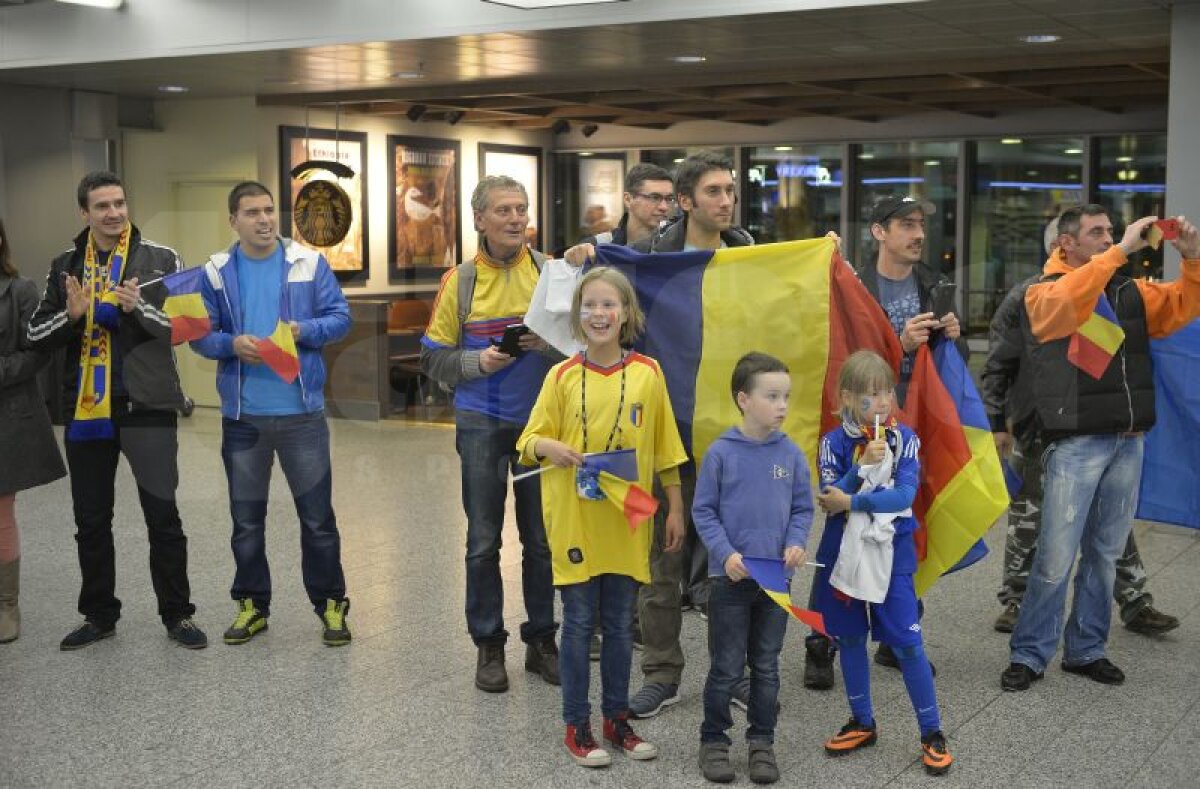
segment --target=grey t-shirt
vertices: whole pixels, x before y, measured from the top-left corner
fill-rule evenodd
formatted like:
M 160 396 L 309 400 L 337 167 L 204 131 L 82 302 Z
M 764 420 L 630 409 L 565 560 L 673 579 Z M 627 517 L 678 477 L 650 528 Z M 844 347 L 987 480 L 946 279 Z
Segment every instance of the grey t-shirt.
M 911 273 L 903 280 L 894 280 L 877 273 L 879 300 L 897 336 L 901 334 L 906 323 L 921 312 L 920 298 L 917 280 L 915 274 Z M 902 360 L 900 380 L 901 384 L 906 384 L 912 376 L 914 354 L 906 354 Z

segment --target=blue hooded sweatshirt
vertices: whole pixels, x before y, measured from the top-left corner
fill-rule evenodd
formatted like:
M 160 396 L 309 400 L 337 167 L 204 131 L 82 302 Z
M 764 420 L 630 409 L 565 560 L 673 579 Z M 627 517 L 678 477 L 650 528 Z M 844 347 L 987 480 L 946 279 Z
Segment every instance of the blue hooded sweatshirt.
M 744 556 L 782 558 L 786 546 L 805 546 L 813 518 L 812 493 L 808 462 L 799 447 L 782 432 L 774 431 L 763 441 L 752 440 L 735 427 L 729 429 L 710 446 L 704 458 L 696 484 L 692 514 L 697 531 L 709 550 L 709 576 L 725 576 L 725 561 L 735 552 Z

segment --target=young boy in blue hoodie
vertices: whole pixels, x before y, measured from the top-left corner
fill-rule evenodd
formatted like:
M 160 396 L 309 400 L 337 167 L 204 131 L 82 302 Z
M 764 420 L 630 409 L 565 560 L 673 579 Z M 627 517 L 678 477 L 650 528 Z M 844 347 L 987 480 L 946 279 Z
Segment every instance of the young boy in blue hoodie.
M 787 414 L 791 384 L 788 369 L 779 359 L 757 352 L 744 355 L 735 366 L 731 384 L 733 398 L 743 416 L 742 426 L 730 428 L 709 447 L 698 476 L 693 505 L 693 521 L 709 553 L 710 598 L 708 612 L 710 667 L 704 690 L 704 713 L 699 760 L 702 773 L 709 781 L 728 783 L 736 777 L 729 758 L 730 704 L 734 685 L 750 665 L 750 692 L 747 713 L 748 773 L 754 783 L 774 783 L 780 777 L 773 750 L 779 687 L 779 659 L 789 615 L 750 578 L 742 556 L 783 558 L 789 570 L 802 564 L 813 512 L 808 462 L 800 448 L 780 430 Z

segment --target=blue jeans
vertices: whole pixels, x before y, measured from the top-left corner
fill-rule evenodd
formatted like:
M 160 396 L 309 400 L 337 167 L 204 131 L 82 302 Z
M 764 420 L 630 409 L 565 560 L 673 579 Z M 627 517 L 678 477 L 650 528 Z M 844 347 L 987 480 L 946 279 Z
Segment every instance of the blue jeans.
M 628 714 L 629 679 L 632 660 L 632 618 L 639 585 L 632 577 L 614 574 L 603 574 L 584 582 L 560 587 L 563 605 L 563 621 L 559 662 L 563 703 L 563 721 L 569 725 L 580 725 L 589 721 L 591 709 L 588 697 L 590 677 L 589 648 L 598 612 L 602 635 L 600 664 L 602 685 L 602 714 L 611 719 Z
M 702 742 L 732 743 L 726 731 L 732 726 L 730 706 L 734 684 L 743 677 L 745 665 L 751 669 L 746 741 L 773 743 L 777 717 L 777 700 L 780 686 L 779 657 L 784 640 L 789 615 L 762 591 L 759 585 L 750 578 L 735 583 L 723 575 L 709 578 L 708 636 L 710 667 L 704 690 L 704 719 L 700 730 Z
M 300 524 L 303 581 L 310 600 L 318 614 L 324 609 L 326 600 L 345 600 L 345 582 L 340 557 L 340 538 L 332 505 L 332 481 L 329 431 L 323 412 L 308 414 L 281 416 L 243 415 L 241 419 L 223 418 L 222 456 L 228 481 L 233 529 L 231 544 L 237 570 L 230 594 L 234 600 L 250 598 L 263 613 L 269 613 L 271 598 L 271 577 L 266 552 L 265 528 L 271 472 L 277 455 L 293 498 Z
M 500 569 L 500 551 L 509 473 L 519 469 L 515 447 L 524 425 L 505 422 L 474 412 L 459 411 L 456 416 L 456 447 L 461 460 L 462 499 L 467 521 L 466 568 L 466 615 L 468 631 L 476 645 L 506 642 L 508 635 L 504 625 L 503 585 Z M 554 619 L 554 595 L 550 553 L 542 517 L 539 478 L 533 477 L 513 484 L 518 534 L 522 544 L 522 585 L 527 618 L 520 631 L 522 641 L 532 643 L 553 637 L 557 629 Z
M 1142 435 L 1105 434 L 1069 437 L 1048 445 L 1043 459 L 1044 481 L 1043 523 L 1024 599 L 1010 643 L 1011 661 L 1041 672 L 1054 656 L 1060 636 L 1064 636 L 1064 615 L 1068 577 L 1077 553 L 1082 552 L 1076 575 L 1073 606 L 1065 627 L 1063 663 L 1078 666 L 1104 657 L 1110 622 L 1116 560 L 1121 556 L 1132 527 L 1137 498 L 1143 454 Z

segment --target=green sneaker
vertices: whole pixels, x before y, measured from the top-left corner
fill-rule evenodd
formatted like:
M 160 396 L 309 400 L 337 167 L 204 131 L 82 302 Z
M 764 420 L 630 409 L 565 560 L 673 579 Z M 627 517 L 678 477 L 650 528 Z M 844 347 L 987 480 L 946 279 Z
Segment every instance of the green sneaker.
M 331 599 L 326 601 L 325 611 L 320 615 L 324 625 L 324 630 L 322 638 L 324 644 L 328 646 L 342 646 L 351 642 L 351 634 L 346 618 L 350 605 L 349 600 L 336 601 Z
M 237 645 L 246 643 L 258 633 L 268 628 L 267 616 L 255 607 L 253 600 L 248 598 L 238 600 L 239 612 L 234 622 L 223 634 L 223 639 L 226 644 Z

